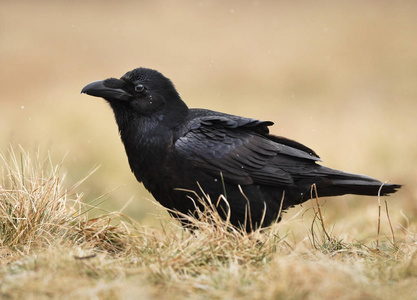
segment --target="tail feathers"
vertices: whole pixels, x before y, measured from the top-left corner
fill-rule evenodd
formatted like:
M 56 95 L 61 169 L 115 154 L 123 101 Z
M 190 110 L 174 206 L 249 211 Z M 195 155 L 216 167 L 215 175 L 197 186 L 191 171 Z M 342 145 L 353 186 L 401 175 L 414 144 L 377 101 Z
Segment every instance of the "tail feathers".
M 346 194 L 366 195 L 373 196 L 381 195 L 382 196 L 394 193 L 402 186 L 398 184 L 381 183 L 383 182 L 368 176 L 344 172 L 328 169 L 330 172 L 326 174 L 327 176 L 323 177 L 321 182 L 317 183 L 318 196 L 336 196 Z

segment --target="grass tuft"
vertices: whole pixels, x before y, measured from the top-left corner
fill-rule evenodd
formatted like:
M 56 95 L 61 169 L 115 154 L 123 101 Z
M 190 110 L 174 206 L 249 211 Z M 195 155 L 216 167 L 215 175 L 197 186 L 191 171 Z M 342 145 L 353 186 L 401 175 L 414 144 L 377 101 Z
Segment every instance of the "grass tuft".
M 116 213 L 101 216 L 90 220 L 86 211 L 95 208 L 81 202 L 82 195 L 72 192 L 95 171 L 90 172 L 70 189 L 66 190 L 63 183 L 66 175 L 62 175 L 61 165 L 53 165 L 49 154 L 42 159 L 38 151 L 33 158 L 20 147 L 18 154 L 10 147 L 6 155 L 0 154 L 0 161 L 2 165 L 2 179 L 0 187 L 0 217 L 2 221 L 0 225 L 0 247 L 22 252 L 29 253 L 34 250 L 57 244 L 79 245 L 87 243 L 91 247 L 110 252 L 119 252 L 127 248 L 125 238 L 128 234 L 127 227 L 123 227 L 121 222 L 118 226 L 111 224 L 112 219 L 120 216 Z

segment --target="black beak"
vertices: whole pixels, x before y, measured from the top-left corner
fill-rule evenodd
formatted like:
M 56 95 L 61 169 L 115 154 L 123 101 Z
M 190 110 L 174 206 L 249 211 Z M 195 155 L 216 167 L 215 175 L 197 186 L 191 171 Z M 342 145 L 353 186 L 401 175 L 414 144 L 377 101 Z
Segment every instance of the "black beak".
M 126 101 L 128 100 L 133 96 L 120 88 L 115 88 L 109 87 L 105 85 L 105 81 L 96 81 L 87 85 L 82 89 L 81 93 L 84 93 L 92 96 L 101 97 L 107 100 L 117 100 Z

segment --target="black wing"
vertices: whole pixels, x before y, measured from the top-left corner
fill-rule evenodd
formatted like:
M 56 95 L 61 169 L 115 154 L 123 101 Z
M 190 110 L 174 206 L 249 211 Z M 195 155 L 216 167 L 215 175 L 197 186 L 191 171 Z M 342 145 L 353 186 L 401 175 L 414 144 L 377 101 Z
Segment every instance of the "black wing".
M 292 175 L 287 171 L 281 168 L 275 163 L 271 163 L 275 157 L 280 155 L 300 160 L 307 160 L 312 163 L 321 160 L 312 150 L 296 142 L 268 134 L 268 126 L 272 125 L 272 122 L 246 118 L 217 113 L 209 111 L 202 116 L 195 117 L 187 123 L 187 128 L 175 142 L 175 147 L 178 153 L 205 171 L 217 177 L 221 171 L 224 179 L 232 183 L 244 185 L 253 183 L 290 186 L 294 183 Z

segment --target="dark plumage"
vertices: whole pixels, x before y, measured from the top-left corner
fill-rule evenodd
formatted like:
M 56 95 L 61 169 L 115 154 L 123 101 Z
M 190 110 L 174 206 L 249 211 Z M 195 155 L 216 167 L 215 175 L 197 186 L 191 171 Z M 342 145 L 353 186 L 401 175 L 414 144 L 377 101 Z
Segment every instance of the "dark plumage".
M 231 216 L 230 220 L 233 225 L 243 227 L 248 231 L 261 226 L 268 226 L 278 218 L 282 196 L 285 191 L 282 210 L 310 199 L 311 184 L 316 184 L 319 196 L 336 196 L 346 194 L 353 194 L 377 196 L 382 183 L 368 176 L 353 174 L 331 169 L 318 164 L 319 156 L 311 149 L 295 141 L 269 134 L 268 126 L 273 126 L 273 122 L 241 117 L 203 109 L 189 109 L 182 100 L 171 81 L 155 70 L 139 68 L 127 73 L 119 79 L 112 78 L 91 83 L 83 88 L 82 93 L 103 98 L 108 102 L 113 110 L 125 148 L 131 169 L 139 182 L 143 184 L 164 207 L 191 215 L 195 209 L 195 202 L 190 199 L 195 194 L 183 190 L 194 191 L 201 195 L 200 187 L 216 203 L 221 194 L 227 195 Z M 382 195 L 393 193 L 402 186 L 395 184 L 383 184 L 381 191 Z M 228 206 L 220 200 L 218 210 L 223 217 L 228 210 Z

